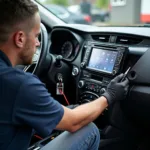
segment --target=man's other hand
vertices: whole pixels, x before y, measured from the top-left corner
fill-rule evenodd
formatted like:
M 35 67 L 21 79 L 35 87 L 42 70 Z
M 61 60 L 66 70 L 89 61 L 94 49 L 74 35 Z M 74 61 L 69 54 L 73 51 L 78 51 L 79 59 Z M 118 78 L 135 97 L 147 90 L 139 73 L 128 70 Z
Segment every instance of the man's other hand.
M 110 105 L 117 101 L 124 99 L 126 95 L 128 90 L 129 82 L 127 78 L 123 81 L 121 81 L 123 77 L 123 74 L 121 74 L 117 76 L 113 79 L 111 81 L 108 85 L 105 93 L 101 95 L 103 96 L 107 99 L 108 103 L 108 105 Z

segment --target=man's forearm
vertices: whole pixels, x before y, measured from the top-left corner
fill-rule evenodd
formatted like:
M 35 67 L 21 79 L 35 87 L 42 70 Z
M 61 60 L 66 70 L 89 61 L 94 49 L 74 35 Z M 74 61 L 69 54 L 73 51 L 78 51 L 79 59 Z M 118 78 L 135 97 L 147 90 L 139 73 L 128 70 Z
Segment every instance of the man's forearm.
M 104 110 L 108 105 L 107 100 L 106 98 L 102 96 L 103 97 L 101 97 L 94 101 L 83 105 L 81 105 L 78 107 L 74 109 L 73 108 L 74 119 L 73 123 L 74 121 L 75 130 L 81 129 L 80 128 L 96 119 Z
M 108 105 L 107 100 L 104 96 L 101 97 L 89 103 L 85 104 L 79 106 L 74 109 L 70 109 L 64 106 L 62 106 L 64 109 L 64 113 L 63 117 L 59 123 L 56 127 L 57 129 L 71 131 L 69 132 L 74 132 L 96 119 L 104 110 Z

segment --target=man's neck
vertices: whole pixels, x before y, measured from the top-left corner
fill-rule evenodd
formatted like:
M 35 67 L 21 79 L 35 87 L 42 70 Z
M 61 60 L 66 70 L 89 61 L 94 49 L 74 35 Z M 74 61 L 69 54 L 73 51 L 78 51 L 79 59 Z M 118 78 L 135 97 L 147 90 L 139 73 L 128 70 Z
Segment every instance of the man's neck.
M 13 67 L 17 65 L 18 64 L 17 61 L 19 59 L 17 59 L 15 51 L 12 50 L 12 49 L 2 46 L 0 46 L 0 50 L 4 53 L 5 53 L 6 57 L 7 56 L 11 63 Z M 11 46 L 10 45 L 10 47 L 11 47 Z

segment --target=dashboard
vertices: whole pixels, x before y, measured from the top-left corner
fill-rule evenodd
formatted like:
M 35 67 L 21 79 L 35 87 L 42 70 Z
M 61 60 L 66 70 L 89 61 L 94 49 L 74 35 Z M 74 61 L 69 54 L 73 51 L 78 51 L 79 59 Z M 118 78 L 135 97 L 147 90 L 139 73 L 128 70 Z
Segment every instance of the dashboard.
M 75 84 L 75 103 L 83 104 L 93 100 L 99 97 L 103 93 L 104 93 L 110 81 L 118 74 L 123 73 L 130 67 L 131 69 L 129 72 L 128 79 L 130 80 L 131 90 L 128 99 L 124 105 L 125 109 L 128 113 L 128 114 L 132 113 L 134 119 L 142 116 L 141 119 L 142 120 L 145 113 L 149 112 L 149 108 L 145 109 L 150 103 L 147 99 L 147 91 L 145 95 L 145 91 L 141 93 L 140 97 L 135 97 L 141 88 L 144 89 L 145 85 L 150 91 L 150 84 L 148 76 L 150 76 L 150 72 L 147 72 L 149 64 L 149 60 L 148 59 L 150 56 L 148 52 L 150 47 L 150 29 L 147 27 L 97 27 L 85 25 L 66 25 L 64 26 L 55 26 L 52 31 L 50 36 L 51 42 L 49 52 L 55 56 L 62 55 L 63 61 L 68 64 L 71 68 L 71 73 L 72 79 Z M 142 60 L 144 54 L 148 57 Z M 147 69 L 141 71 L 140 67 L 141 68 L 145 68 Z M 140 105 L 144 106 L 140 109 Z M 142 100 L 144 96 L 145 100 L 146 101 Z M 135 105 L 137 102 L 139 105 Z M 139 63 L 141 59 L 141 63 Z M 150 118 L 149 116 L 146 118 Z
M 62 55 L 63 58 L 69 60 L 73 60 L 76 56 L 79 51 L 80 43 L 80 37 L 74 33 L 68 30 L 53 30 L 52 35 L 51 33 L 51 38 L 52 44 L 50 49 L 50 53 L 54 54 L 55 55 Z

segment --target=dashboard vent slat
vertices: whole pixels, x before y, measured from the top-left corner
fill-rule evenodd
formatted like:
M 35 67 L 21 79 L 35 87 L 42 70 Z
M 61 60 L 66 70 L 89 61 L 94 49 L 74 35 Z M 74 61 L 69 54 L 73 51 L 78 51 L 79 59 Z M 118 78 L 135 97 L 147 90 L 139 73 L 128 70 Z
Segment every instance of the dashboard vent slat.
M 111 35 L 92 35 L 93 40 L 101 42 L 109 42 L 110 36 Z
M 142 42 L 143 41 L 142 38 L 133 37 L 127 36 L 117 36 L 116 43 L 119 44 L 132 45 L 136 45 Z

